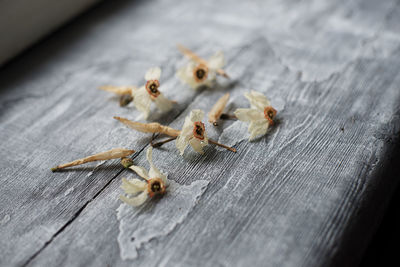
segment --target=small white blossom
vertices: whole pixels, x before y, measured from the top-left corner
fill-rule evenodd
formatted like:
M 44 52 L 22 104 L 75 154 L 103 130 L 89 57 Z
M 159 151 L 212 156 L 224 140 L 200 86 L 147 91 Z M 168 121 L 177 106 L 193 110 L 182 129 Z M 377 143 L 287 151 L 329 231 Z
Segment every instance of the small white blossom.
M 204 123 L 201 121 L 204 115 L 203 110 L 192 110 L 189 116 L 186 117 L 182 130 L 180 134 L 176 140 L 176 146 L 180 152 L 181 155 L 183 155 L 185 149 L 189 144 L 197 153 L 203 154 L 203 147 L 208 145 L 208 140 L 207 135 L 205 129 Z
M 161 70 L 159 67 L 155 67 L 148 70 L 145 75 L 146 84 L 138 89 L 132 89 L 133 102 L 136 108 L 143 113 L 144 119 L 148 118 L 150 111 L 151 102 L 154 102 L 158 108 L 163 112 L 165 112 L 171 109 L 174 102 L 166 98 L 158 89 L 160 85 L 159 80 L 161 74 Z
M 223 54 L 220 50 L 208 60 L 201 63 L 192 60 L 184 67 L 178 70 L 177 75 L 182 81 L 190 86 L 194 89 L 204 85 L 210 87 L 215 80 L 216 79 L 217 71 L 223 67 L 225 63 Z
M 249 100 L 251 107 L 250 109 L 241 108 L 236 110 L 234 113 L 239 120 L 246 122 L 250 122 L 248 130 L 250 132 L 250 136 L 249 141 L 253 140 L 258 137 L 266 134 L 269 127 L 274 124 L 273 120 L 276 115 L 276 110 L 271 106 L 269 101 L 264 95 L 260 93 L 255 91 L 251 91 L 250 93 L 245 93 L 245 97 Z
M 125 178 L 122 179 L 122 183 L 121 187 L 124 191 L 125 195 L 121 195 L 120 199 L 126 203 L 133 206 L 139 206 L 143 204 L 148 198 L 151 198 L 157 195 L 162 195 L 166 192 L 166 188 L 168 184 L 166 175 L 162 174 L 154 165 L 152 159 L 152 146 L 147 151 L 146 156 L 150 166 L 149 172 L 142 167 L 133 165 L 129 167 L 145 180 L 133 179 L 128 180 Z

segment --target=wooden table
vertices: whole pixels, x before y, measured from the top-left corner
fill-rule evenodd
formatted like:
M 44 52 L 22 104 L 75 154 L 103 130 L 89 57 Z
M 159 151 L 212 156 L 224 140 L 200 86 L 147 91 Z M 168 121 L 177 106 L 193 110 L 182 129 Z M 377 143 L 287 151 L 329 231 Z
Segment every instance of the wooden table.
M 0 137 L 1 143 L 0 262 L 1 266 L 256 266 L 356 266 L 377 226 L 398 179 L 398 160 L 400 121 L 400 1 L 341 1 L 164 1 L 106 1 L 0 69 Z M 117 98 L 96 88 L 102 84 L 142 85 L 145 71 L 152 66 L 162 67 L 161 88 L 166 96 L 179 102 L 174 111 L 164 114 L 154 113 L 150 119 L 179 129 L 192 109 L 199 108 L 208 111 L 213 103 L 227 91 L 231 94 L 228 112 L 250 105 L 242 94 L 251 89 L 264 93 L 278 109 L 277 124 L 264 138 L 249 143 L 230 120 L 216 128 L 206 123 L 209 135 L 232 143 L 239 153 L 221 151 L 210 145 L 202 157 L 189 149 L 181 158 L 173 142 L 153 151 L 154 163 L 172 179 L 170 193 L 139 208 L 123 206 L 119 198 L 121 177 L 135 178 L 136 174 L 121 167 L 118 160 L 90 164 L 57 173 L 49 171 L 55 165 L 119 146 L 137 150 L 133 157 L 135 164 L 148 168 L 145 154 L 151 136 L 127 128 L 111 117 L 120 116 L 135 120 L 140 114 L 134 107 L 120 108 Z M 211 89 L 194 91 L 175 78 L 175 72 L 184 62 L 176 47 L 179 42 L 207 58 L 218 50 L 224 50 L 230 79 L 218 78 L 219 85 Z

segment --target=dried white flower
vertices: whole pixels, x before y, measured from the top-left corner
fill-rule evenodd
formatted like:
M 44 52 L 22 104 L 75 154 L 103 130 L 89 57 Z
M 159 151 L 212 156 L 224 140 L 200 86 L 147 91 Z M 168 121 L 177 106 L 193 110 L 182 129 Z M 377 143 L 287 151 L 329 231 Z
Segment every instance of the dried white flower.
M 157 143 L 153 143 L 153 138 L 150 144 L 154 147 L 158 147 L 162 145 L 175 139 L 177 139 L 177 146 L 181 153 L 182 154 L 188 144 L 192 146 L 194 150 L 200 153 L 203 153 L 202 147 L 206 146 L 209 143 L 222 147 L 233 152 L 236 152 L 236 149 L 219 143 L 211 139 L 208 139 L 206 134 L 204 125 L 201 121 L 204 114 L 202 110 L 193 110 L 190 115 L 190 116 L 186 118 L 182 131 L 166 126 L 162 125 L 158 123 L 143 123 L 131 121 L 127 119 L 119 117 L 113 117 L 120 121 L 127 126 L 133 129 L 141 132 L 150 133 L 161 133 L 172 137 L 168 139 Z
M 250 133 L 250 141 L 254 139 L 267 133 L 268 128 L 274 124 L 274 120 L 277 111 L 271 106 L 269 101 L 264 95 L 260 93 L 255 91 L 251 91 L 250 93 L 245 93 L 245 97 L 250 101 L 251 107 L 250 109 L 241 108 L 236 110 L 234 113 L 239 120 L 246 122 L 250 122 L 248 130 Z
M 148 171 L 142 167 L 133 165 L 129 167 L 145 180 L 145 181 L 137 179 L 129 179 L 123 178 L 121 187 L 124 191 L 125 195 L 121 195 L 120 199 L 126 203 L 133 206 L 139 206 L 143 204 L 149 197 L 151 198 L 157 195 L 161 195 L 165 194 L 168 183 L 166 175 L 162 174 L 158 169 L 153 163 L 152 158 L 152 146 L 147 151 L 146 156 L 148 161 L 150 165 L 150 170 Z
M 158 89 L 160 85 L 159 80 L 161 74 L 161 70 L 159 67 L 155 67 L 148 70 L 145 75 L 146 84 L 138 89 L 132 89 L 133 102 L 136 108 L 142 112 L 145 120 L 147 119 L 150 111 L 151 102 L 154 102 L 158 108 L 163 112 L 165 112 L 171 109 L 174 103 L 175 102 L 166 98 Z
M 189 85 L 194 89 L 204 85 L 210 87 L 215 80 L 217 74 L 224 75 L 222 76 L 229 77 L 222 69 L 225 63 L 224 58 L 224 54 L 220 51 L 216 53 L 211 57 L 208 61 L 201 58 L 188 49 L 182 46 L 177 46 L 183 54 L 190 58 L 190 62 L 186 66 L 182 68 L 177 71 L 177 76 L 185 83 Z
M 195 151 L 203 155 L 203 147 L 208 145 L 208 140 L 207 135 L 205 129 L 204 123 L 201 121 L 204 115 L 203 110 L 192 110 L 189 116 L 185 118 L 185 121 L 182 130 L 180 134 L 176 140 L 176 146 L 180 152 L 181 155 L 183 155 L 185 148 L 190 144 Z

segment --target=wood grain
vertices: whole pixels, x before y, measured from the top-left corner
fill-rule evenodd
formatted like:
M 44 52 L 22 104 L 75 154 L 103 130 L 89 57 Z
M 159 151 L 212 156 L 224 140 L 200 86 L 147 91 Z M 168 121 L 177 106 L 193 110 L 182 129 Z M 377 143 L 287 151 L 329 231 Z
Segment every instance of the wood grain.
M 1 145 L 0 265 L 5 266 L 108 266 L 188 266 L 244 265 L 265 266 L 356 266 L 399 177 L 387 171 L 393 167 L 392 151 L 398 149 L 400 128 L 400 35 L 398 28 L 400 7 L 397 1 L 385 1 L 377 6 L 374 1 L 329 1 L 320 4 L 304 1 L 237 2 L 234 6 L 228 1 L 183 2 L 158 0 L 150 2 L 124 1 L 105 3 L 0 70 L 0 135 Z M 190 151 L 180 158 L 173 141 L 154 151 L 154 162 L 176 182 L 187 185 L 198 180 L 210 181 L 208 187 L 191 212 L 168 235 L 153 239 L 140 248 L 138 259 L 122 260 L 118 242 L 119 222 L 116 216 L 119 200 L 121 177 L 135 177 L 115 161 L 74 168 L 54 174 L 49 170 L 52 166 L 116 147 L 135 149 L 134 162 L 138 165 L 146 165 L 144 151 L 152 135 L 133 131 L 111 118 L 116 115 L 134 120 L 141 114 L 132 107 L 120 108 L 116 97 L 96 89 L 105 83 L 120 86 L 141 85 L 146 69 L 157 65 L 162 68 L 161 89 L 167 97 L 179 103 L 176 109 L 165 115 L 156 113 L 149 119 L 179 129 L 192 108 L 200 108 L 207 112 L 222 94 L 231 93 L 227 111 L 250 106 L 242 93 L 251 89 L 265 93 L 273 105 L 282 103 L 277 116 L 277 123 L 265 137 L 253 142 L 237 136 L 236 153 L 207 147 L 203 156 Z M 207 58 L 220 48 L 225 52 L 230 81 L 220 77 L 214 89 L 193 91 L 174 77 L 175 70 L 184 63 L 175 43 L 181 43 Z M 234 122 L 225 120 L 217 128 L 207 123 L 206 128 L 211 138 L 215 139 Z

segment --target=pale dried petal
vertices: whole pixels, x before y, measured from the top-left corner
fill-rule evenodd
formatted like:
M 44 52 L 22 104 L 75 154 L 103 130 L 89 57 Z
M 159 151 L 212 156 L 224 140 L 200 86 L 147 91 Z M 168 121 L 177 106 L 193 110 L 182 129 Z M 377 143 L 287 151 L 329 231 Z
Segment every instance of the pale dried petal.
M 174 102 L 168 99 L 161 93 L 157 96 L 154 101 L 157 107 L 163 112 L 165 112 L 171 110 L 173 106 Z
M 204 116 L 204 112 L 202 110 L 196 109 L 194 110 L 192 110 L 189 116 L 190 116 L 190 119 L 193 123 L 198 121 L 202 121 L 202 120 Z
M 263 112 L 259 112 L 261 111 L 255 109 L 251 109 L 239 108 L 234 113 L 236 117 L 240 120 L 245 122 L 256 121 L 260 120 L 265 119 Z
M 190 135 L 192 134 L 193 130 L 193 123 L 188 115 L 185 119 L 184 126 L 183 124 L 182 130 L 180 134 L 180 136 L 182 136 L 186 138 L 186 140 L 191 137 Z
M 222 51 L 218 51 L 208 60 L 208 64 L 207 64 L 209 68 L 215 71 L 216 70 L 222 68 L 225 64 L 224 55 Z
M 137 90 L 131 92 L 134 94 L 132 96 L 134 97 L 133 102 L 136 108 L 143 113 L 144 119 L 147 119 L 148 115 L 149 115 L 151 102 L 151 98 L 144 86 L 143 86 Z
M 194 151 L 198 152 L 196 153 L 204 154 L 203 147 L 207 145 L 208 143 L 204 141 L 200 140 L 196 138 L 193 138 L 189 140 L 189 144 L 190 144 Z
M 176 146 L 179 151 L 180 151 L 180 155 L 183 155 L 184 151 L 188 145 L 188 140 L 186 140 L 185 136 L 183 136 L 179 135 L 176 140 Z
M 163 181 L 166 186 L 167 183 L 167 179 L 166 175 L 162 174 L 158 168 L 153 164 L 152 157 L 152 147 L 149 147 L 148 151 L 147 149 L 146 157 L 150 165 L 149 176 L 152 178 L 159 178 Z
M 159 80 L 160 78 L 161 73 L 161 69 L 159 67 L 155 67 L 150 69 L 146 72 L 145 77 L 145 79 L 146 81 L 151 80 Z
M 251 107 L 259 110 L 263 112 L 265 107 L 270 106 L 270 103 L 268 99 L 264 95 L 260 93 L 255 91 L 251 91 L 250 93 L 246 93 L 244 94 L 245 96 L 249 101 L 251 105 Z
M 202 86 L 206 86 L 211 87 L 216 77 L 216 72 L 214 71 L 209 71 L 207 77 L 208 78 L 203 81 L 199 82 L 195 80 L 193 72 L 197 65 L 198 64 L 192 61 L 188 64 L 188 65 L 178 70 L 177 73 L 178 78 L 180 78 L 182 82 L 187 84 L 194 89 L 197 89 Z
M 184 126 L 183 124 L 182 130 L 176 140 L 176 146 L 180 152 L 181 155 L 183 155 L 184 151 L 186 148 L 188 144 L 189 139 L 193 136 L 193 123 L 188 115 L 185 119 Z
M 181 68 L 177 71 L 177 75 L 180 80 L 184 83 L 188 84 L 191 88 L 196 89 L 202 85 L 201 83 L 197 83 L 193 76 L 193 72 L 195 65 L 195 63 L 191 62 L 186 66 L 182 68 Z
M 147 180 L 151 178 L 150 177 L 147 171 L 148 170 L 146 170 L 142 167 L 134 165 L 133 165 L 129 167 L 131 170 L 135 171 L 138 175 Z
M 124 190 L 125 194 L 135 194 L 139 192 L 145 191 L 147 188 L 147 183 L 138 179 L 134 179 L 128 180 L 126 178 L 122 178 L 122 183 L 121 188 Z
M 142 205 L 149 197 L 147 191 L 144 191 L 135 197 L 131 198 L 126 197 L 121 195 L 120 198 L 123 201 L 127 204 L 136 207 Z
M 251 141 L 261 136 L 266 134 L 269 126 L 268 122 L 266 120 L 262 120 L 260 121 L 255 121 L 251 122 L 248 129 L 250 133 L 250 135 L 249 140 Z

